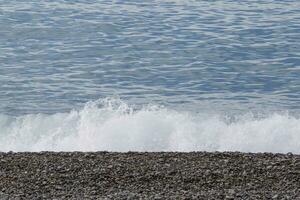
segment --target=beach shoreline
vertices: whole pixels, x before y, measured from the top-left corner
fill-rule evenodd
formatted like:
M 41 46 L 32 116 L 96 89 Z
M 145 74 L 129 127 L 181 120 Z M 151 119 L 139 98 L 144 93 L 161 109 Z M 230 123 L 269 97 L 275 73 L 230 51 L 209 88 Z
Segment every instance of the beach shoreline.
M 258 153 L 223 152 L 191 152 L 187 153 L 177 152 L 129 152 L 125 153 L 107 152 L 41 152 L 37 153 L 23 152 L 17 153 L 11 152 L 5 153 L 1 152 L 0 157 L 0 199 L 99 199 L 185 199 L 255 199 L 260 198 L 279 199 L 286 198 L 295 199 L 300 198 L 300 155 L 286 154 Z

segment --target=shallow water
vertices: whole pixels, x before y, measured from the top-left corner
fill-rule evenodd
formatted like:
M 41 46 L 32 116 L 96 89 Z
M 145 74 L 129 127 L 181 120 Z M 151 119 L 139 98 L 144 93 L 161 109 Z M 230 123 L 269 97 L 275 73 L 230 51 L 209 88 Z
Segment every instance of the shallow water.
M 175 0 L 139 1 L 58 1 L 6 1 L 0 0 L 0 118 L 1 150 L 158 150 L 235 150 L 248 151 L 299 152 L 300 144 L 296 142 L 299 137 L 298 118 L 300 111 L 300 2 L 295 0 L 289 1 L 264 0 L 260 1 L 187 1 Z M 133 110 L 129 121 L 118 121 L 124 114 L 116 114 L 111 126 L 114 130 L 102 128 L 105 119 L 110 119 L 102 109 L 108 108 L 102 101 L 121 102 Z M 90 124 L 80 120 L 80 113 L 86 111 L 87 101 L 99 105 L 99 100 L 101 107 L 89 111 L 88 116 L 95 116 Z M 122 136 L 115 127 L 126 128 L 127 132 Z M 150 119 L 142 115 L 144 107 L 151 115 Z M 156 106 L 159 111 L 148 111 L 149 104 Z M 84 144 L 72 145 L 81 141 L 81 137 L 89 138 Z M 105 146 L 98 137 L 109 138 Z M 115 113 L 120 108 L 117 106 L 110 112 Z M 66 138 L 66 144 L 61 144 L 62 138 Z M 115 143 L 119 138 L 123 138 L 123 142 Z M 214 122 L 206 124 L 208 119 Z M 183 125 L 178 130 L 177 124 Z M 75 112 L 77 117 L 71 118 Z M 163 143 L 155 142 L 162 139 Z M 147 143 L 152 138 L 153 142 Z

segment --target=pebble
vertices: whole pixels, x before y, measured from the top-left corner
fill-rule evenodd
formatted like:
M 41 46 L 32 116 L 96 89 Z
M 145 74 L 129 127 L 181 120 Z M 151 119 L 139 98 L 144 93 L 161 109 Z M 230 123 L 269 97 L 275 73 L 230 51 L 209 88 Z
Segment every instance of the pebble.
M 198 152 L 182 153 L 176 152 L 138 153 L 132 152 L 124 153 L 102 152 L 64 152 L 16 153 L 12 152 L 6 153 L 0 153 L 0 199 L 248 199 L 252 198 L 267 199 L 278 199 L 282 198 L 299 199 L 300 195 L 300 175 L 299 171 L 300 155 L 286 154 L 223 152 Z

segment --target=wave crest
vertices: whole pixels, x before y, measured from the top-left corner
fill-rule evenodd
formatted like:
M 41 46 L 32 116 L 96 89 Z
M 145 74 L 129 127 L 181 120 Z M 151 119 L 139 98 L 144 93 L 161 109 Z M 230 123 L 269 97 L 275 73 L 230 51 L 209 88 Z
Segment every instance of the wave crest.
M 300 153 L 300 119 L 286 114 L 274 114 L 264 117 L 255 117 L 250 114 L 237 117 L 233 120 L 227 120 L 226 116 L 178 111 L 154 105 L 149 105 L 139 108 L 127 104 L 119 99 L 108 98 L 88 103 L 80 110 L 74 110 L 68 113 L 59 113 L 50 115 L 42 114 L 36 114 L 13 117 L 4 115 L 0 115 L 0 151 L 118 151 L 122 152 L 127 151 L 231 151 L 254 152 L 287 152 Z

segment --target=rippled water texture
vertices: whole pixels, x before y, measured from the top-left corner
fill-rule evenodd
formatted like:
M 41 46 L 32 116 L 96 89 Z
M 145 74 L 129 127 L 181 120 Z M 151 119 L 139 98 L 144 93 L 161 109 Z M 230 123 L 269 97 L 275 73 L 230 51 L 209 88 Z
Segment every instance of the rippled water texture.
M 62 113 L 81 106 L 88 101 L 116 95 L 134 104 L 144 104 L 153 103 L 174 108 L 184 107 L 199 111 L 204 108 L 213 108 L 217 110 L 281 109 L 299 111 L 300 69 L 300 0 L 286 1 L 265 0 L 257 1 L 201 1 L 166 0 L 150 1 L 65 1 L 61 0 L 33 1 L 0 0 L 0 113 L 12 115 L 21 115 L 25 113 Z

